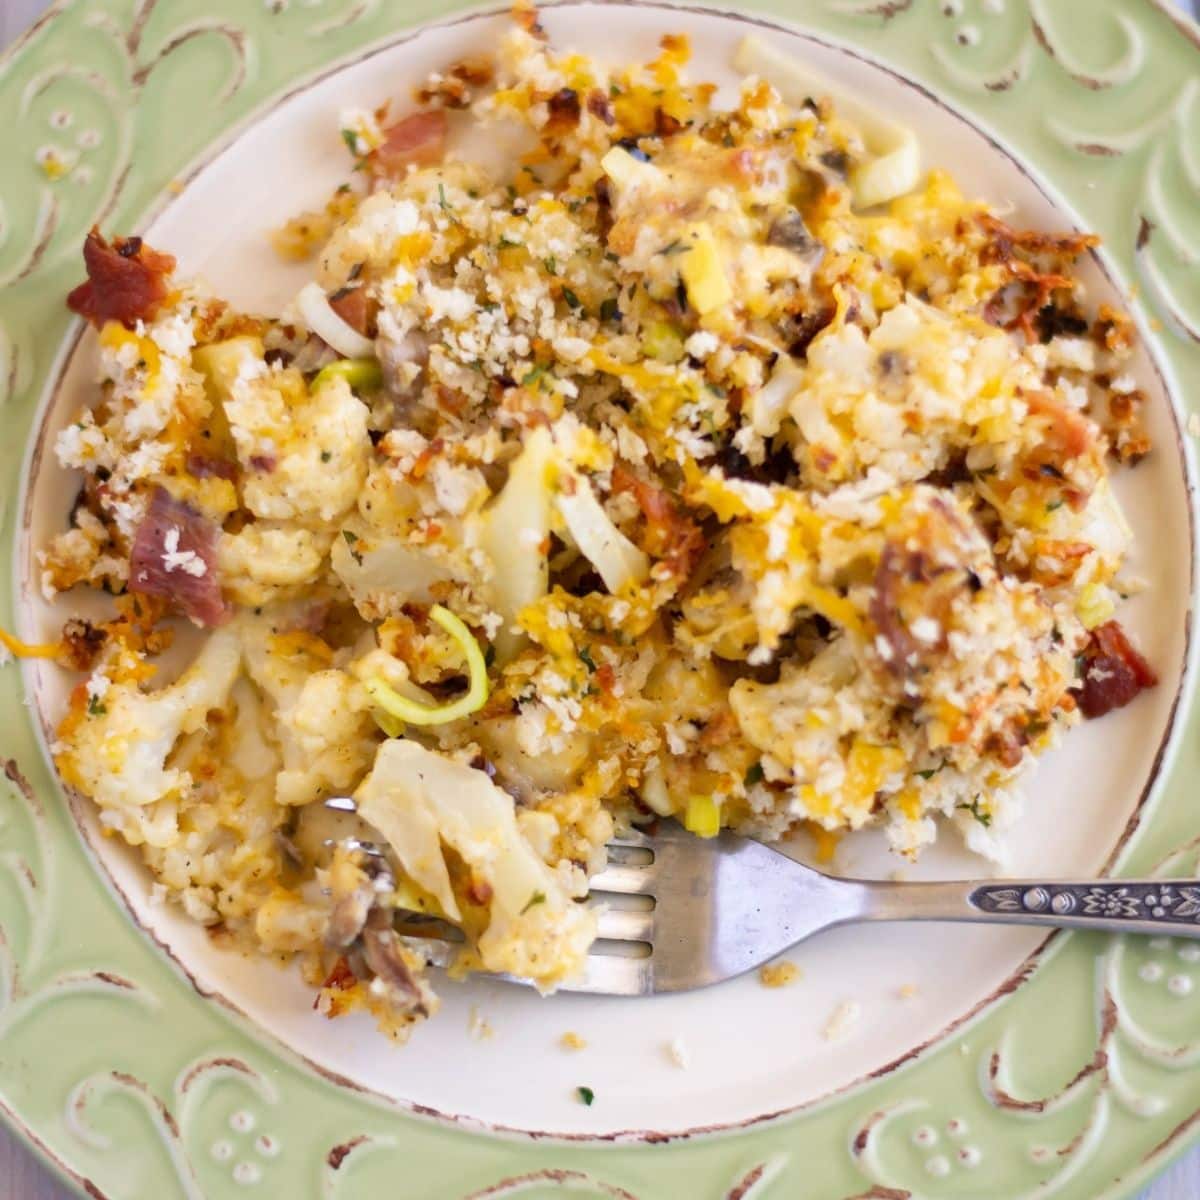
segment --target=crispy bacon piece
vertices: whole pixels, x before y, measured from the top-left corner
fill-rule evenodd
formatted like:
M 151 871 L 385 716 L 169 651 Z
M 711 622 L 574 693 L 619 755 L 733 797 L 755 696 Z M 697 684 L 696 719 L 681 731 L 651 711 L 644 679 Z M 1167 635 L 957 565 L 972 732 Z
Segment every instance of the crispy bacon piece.
M 579 122 L 582 110 L 579 95 L 574 89 L 563 87 L 551 96 L 547 102 L 547 106 L 549 115 L 544 127 L 544 132 L 551 136 L 561 136 L 576 128 Z
M 322 983 L 313 1003 L 313 1009 L 332 1019 L 349 1009 L 347 998 L 342 994 L 355 988 L 359 982 L 345 956 L 339 956 L 325 979 Z
M 378 177 L 393 179 L 401 178 L 409 165 L 432 165 L 442 161 L 448 129 L 446 113 L 441 108 L 411 114 L 385 130 L 383 143 L 367 157 L 367 161 L 373 173 Z
M 1118 622 L 1112 619 L 1092 631 L 1091 639 L 1083 654 L 1083 675 L 1080 687 L 1074 690 L 1081 712 L 1088 718 L 1095 718 L 1128 704 L 1143 690 L 1156 685 L 1158 681 L 1156 673 L 1131 643 Z
M 881 655 L 884 666 L 893 675 L 904 676 L 911 670 L 919 656 L 921 648 L 909 631 L 901 610 L 901 590 L 904 579 L 924 580 L 924 557 L 919 551 L 907 556 L 891 541 L 884 546 L 876 572 L 873 592 L 869 607 L 869 615 L 878 632 L 878 636 L 888 648 L 886 656 Z
M 365 336 L 371 336 L 375 318 L 377 306 L 369 297 L 364 287 L 347 287 L 340 290 L 329 298 L 330 307 L 354 329 Z
M 1067 460 L 1077 458 L 1084 454 L 1094 442 L 1092 426 L 1083 413 L 1060 402 L 1047 393 L 1037 392 L 1025 396 L 1031 415 L 1047 417 L 1048 424 L 1046 445 L 1062 458 Z
M 700 527 L 682 512 L 666 490 L 636 476 L 618 462 L 613 468 L 612 485 L 614 493 L 628 491 L 632 493 L 646 520 L 646 549 L 651 555 L 664 561 L 673 577 L 680 580 L 688 578 L 705 549 L 705 540 Z
M 92 671 L 108 639 L 106 630 L 80 618 L 73 618 L 65 622 L 62 633 L 62 644 L 65 652 L 64 656 L 71 669 L 81 672 Z
M 85 239 L 83 254 L 88 279 L 70 292 L 67 299 L 68 309 L 88 320 L 98 328 L 109 320 L 119 321 L 131 330 L 139 320 L 151 321 L 168 295 L 167 278 L 175 268 L 176 260 L 145 245 L 141 238 L 118 238 L 110 245 L 94 226 Z
M 602 89 L 593 89 L 587 94 L 586 105 L 588 112 L 610 127 L 615 124 L 615 113 L 609 96 Z
M 191 453 L 186 460 L 186 471 L 196 479 L 203 479 L 213 477 L 231 481 L 236 480 L 237 470 L 237 464 L 228 459 L 210 456 L 198 453 Z
M 655 108 L 655 134 L 661 138 L 669 138 L 680 132 L 685 127 L 684 123 L 667 112 L 660 106 Z
M 980 223 L 992 240 L 983 257 L 985 261 L 1003 263 L 1013 280 L 1022 284 L 1023 297 L 1017 305 L 1015 315 L 1003 322 L 1007 328 L 1020 328 L 1031 343 L 1039 340 L 1036 316 L 1050 304 L 1056 291 L 1071 288 L 1074 282 L 1062 271 L 1086 250 L 1099 244 L 1099 238 L 1090 234 L 1048 234 L 1037 231 L 1017 231 L 989 213 L 979 216 Z M 990 300 L 985 309 L 985 319 L 997 323 L 1001 322 L 1000 308 Z
M 229 610 L 222 597 L 216 566 L 216 545 L 218 530 L 213 522 L 160 487 L 156 489 L 148 510 L 135 534 L 130 560 L 129 590 L 146 595 L 164 597 L 193 621 L 205 627 L 217 625 L 229 616 Z
M 414 96 L 418 103 L 424 105 L 439 104 L 450 109 L 460 109 L 468 107 L 473 97 L 475 89 L 486 86 L 494 78 L 494 69 L 490 60 L 484 57 L 471 57 L 454 64 L 445 72 L 432 75 L 426 83 L 414 91 Z

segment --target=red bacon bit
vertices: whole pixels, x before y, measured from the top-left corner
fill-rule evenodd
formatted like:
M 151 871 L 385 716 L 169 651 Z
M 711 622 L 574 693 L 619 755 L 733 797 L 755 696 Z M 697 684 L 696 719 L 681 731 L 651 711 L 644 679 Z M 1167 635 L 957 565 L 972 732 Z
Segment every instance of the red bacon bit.
M 1035 231 L 1017 231 L 990 214 L 982 214 L 978 220 L 992 240 L 983 257 L 984 261 L 1002 263 L 1013 279 L 1021 284 L 1024 295 L 1015 305 L 1015 315 L 1003 323 L 1008 328 L 1021 328 L 1030 344 L 1039 340 L 1035 320 L 1037 314 L 1051 302 L 1055 291 L 1072 288 L 1074 282 L 1061 271 L 1086 250 L 1099 244 L 1099 238 L 1089 234 L 1048 234 Z M 1000 323 L 1000 297 L 996 296 L 985 306 L 985 318 L 991 323 Z
M 645 549 L 653 556 L 664 561 L 672 576 L 680 580 L 687 579 L 705 549 L 704 536 L 698 525 L 682 513 L 667 491 L 632 474 L 619 462 L 613 468 L 612 485 L 614 493 L 628 491 L 632 493 L 646 520 L 647 532 Z
M 1045 393 L 1035 393 L 1025 396 L 1031 415 L 1048 417 L 1047 445 L 1064 459 L 1074 459 L 1084 454 L 1093 445 L 1093 434 L 1091 424 L 1083 413 L 1064 404 Z
M 1118 622 L 1109 621 L 1092 631 L 1091 639 L 1083 654 L 1083 674 L 1081 686 L 1073 692 L 1085 717 L 1095 718 L 1128 704 L 1144 689 L 1155 686 L 1158 681 L 1156 673 L 1131 643 Z
M 560 136 L 572 130 L 578 125 L 582 111 L 579 95 L 574 89 L 563 87 L 547 100 L 548 118 L 544 126 L 544 132 L 552 136 Z
M 684 127 L 684 123 L 673 116 L 660 107 L 656 107 L 655 114 L 655 134 L 661 138 L 669 138 L 681 131 Z
M 269 474 L 274 472 L 278 465 L 275 457 L 270 455 L 252 455 L 249 460 L 250 466 L 256 471 L 263 474 Z
M 329 302 L 332 309 L 355 330 L 365 336 L 371 336 L 376 312 L 376 305 L 368 296 L 365 288 L 360 287 L 342 288 L 330 298 Z
M 338 994 L 352 990 L 359 982 L 345 957 L 341 955 L 336 961 L 321 986 L 312 1006 L 315 1011 L 322 1011 L 324 1001 L 324 1014 L 332 1019 L 345 1011 L 346 1003 Z
M 595 682 L 601 693 L 607 696 L 615 695 L 616 679 L 615 670 L 609 662 L 603 662 L 598 667 L 595 673 Z
M 414 97 L 420 105 L 440 104 L 446 108 L 459 109 L 468 107 L 476 89 L 486 86 L 494 77 L 493 65 L 486 57 L 475 57 L 465 59 L 451 66 L 444 74 L 431 76 L 425 84 L 414 90 Z
M 222 597 L 216 569 L 217 527 L 212 521 L 161 488 L 157 487 L 146 515 L 136 531 L 130 559 L 129 591 L 168 599 L 182 612 L 199 625 L 209 627 L 219 624 L 228 617 L 229 611 Z M 183 554 L 190 551 L 203 566 L 203 573 L 196 574 L 186 568 L 189 564 L 175 562 L 168 556 L 172 553 Z
M 409 472 L 411 478 L 418 481 L 423 480 L 434 460 L 445 448 L 444 439 L 436 438 L 420 451 Z
M 189 455 L 186 461 L 186 471 L 196 479 L 204 479 L 213 477 L 231 481 L 236 480 L 237 468 L 235 463 L 227 459 L 219 458 L 194 453 Z
M 72 618 L 64 624 L 62 635 L 63 656 L 71 669 L 81 672 L 91 671 L 95 665 L 108 640 L 108 634 L 104 628 L 100 628 L 80 618 Z
M 615 125 L 615 113 L 609 97 L 602 89 L 593 89 L 588 94 L 586 102 L 587 111 L 607 126 Z
M 138 320 L 151 321 L 168 294 L 166 279 L 175 268 L 176 260 L 145 245 L 140 238 L 117 239 L 110 245 L 95 226 L 84 240 L 83 255 L 88 279 L 69 293 L 67 300 L 68 309 L 88 320 L 98 328 L 111 319 L 133 329 Z
M 445 110 L 438 109 L 414 113 L 385 130 L 383 143 L 367 157 L 367 161 L 376 176 L 391 179 L 401 178 L 409 165 L 433 165 L 441 161 L 444 155 L 448 124 Z

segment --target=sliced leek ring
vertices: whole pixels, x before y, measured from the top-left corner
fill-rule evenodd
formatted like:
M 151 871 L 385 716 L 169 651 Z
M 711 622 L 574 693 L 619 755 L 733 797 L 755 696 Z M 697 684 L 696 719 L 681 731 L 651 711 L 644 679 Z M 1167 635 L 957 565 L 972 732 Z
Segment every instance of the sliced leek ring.
M 914 131 L 883 116 L 791 56 L 752 34 L 743 39 L 734 57 L 734 65 L 741 73 L 758 75 L 770 81 L 787 103 L 798 106 L 814 94 L 836 94 L 839 113 L 858 129 L 872 158 L 852 169 L 849 180 L 856 208 L 871 208 L 912 191 L 920 183 L 921 163 L 919 142 Z
M 434 605 L 429 616 L 450 635 L 463 652 L 469 672 L 469 687 L 467 692 L 456 700 L 443 705 L 429 706 L 401 695 L 381 678 L 376 677 L 365 682 L 366 691 L 376 706 L 391 717 L 407 724 L 422 726 L 440 725 L 471 715 L 480 710 L 487 701 L 489 690 L 486 661 L 478 642 L 461 619 L 441 605 Z M 381 722 L 381 727 L 390 736 L 396 736 Z

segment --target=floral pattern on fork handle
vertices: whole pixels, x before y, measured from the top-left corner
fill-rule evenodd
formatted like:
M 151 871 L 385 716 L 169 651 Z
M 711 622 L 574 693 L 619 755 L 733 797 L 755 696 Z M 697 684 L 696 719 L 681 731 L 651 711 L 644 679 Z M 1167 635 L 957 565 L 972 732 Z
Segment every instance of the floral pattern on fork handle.
M 1014 886 L 1010 884 L 982 885 L 971 892 L 969 902 L 981 911 L 998 915 L 1019 914 L 1031 917 L 1072 917 L 1081 924 L 1091 917 L 1099 922 L 1127 921 L 1153 925 L 1158 932 L 1169 932 L 1172 925 L 1184 924 L 1195 928 L 1200 926 L 1200 885 L 1170 884 L 1157 881 L 1133 882 L 1115 880 L 1111 882 L 1053 883 Z

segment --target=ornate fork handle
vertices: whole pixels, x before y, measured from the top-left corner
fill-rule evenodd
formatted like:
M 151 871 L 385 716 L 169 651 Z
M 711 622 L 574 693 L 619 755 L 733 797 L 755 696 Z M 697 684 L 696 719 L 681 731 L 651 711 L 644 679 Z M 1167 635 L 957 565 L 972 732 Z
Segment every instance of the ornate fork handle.
M 1095 880 L 1078 882 L 1009 880 L 985 883 L 954 882 L 938 883 L 872 883 L 863 885 L 864 904 L 858 919 L 873 920 L 919 919 L 1015 924 L 1171 935 L 1200 938 L 1200 880 Z

